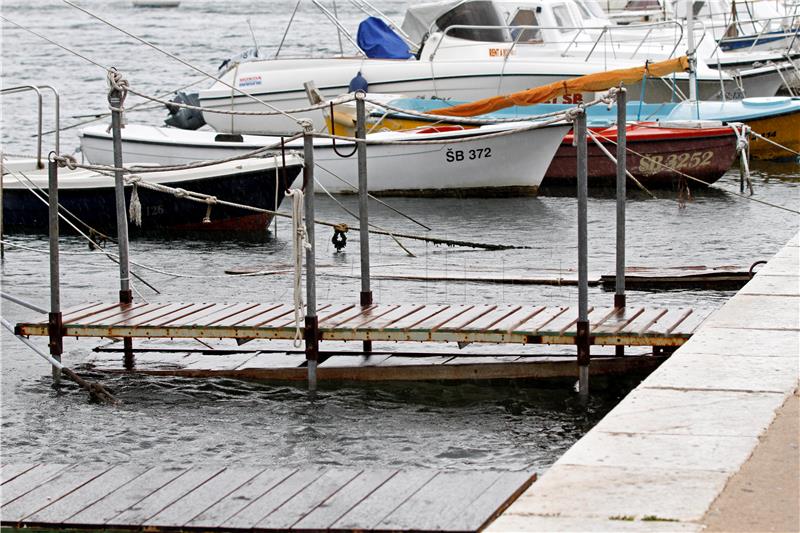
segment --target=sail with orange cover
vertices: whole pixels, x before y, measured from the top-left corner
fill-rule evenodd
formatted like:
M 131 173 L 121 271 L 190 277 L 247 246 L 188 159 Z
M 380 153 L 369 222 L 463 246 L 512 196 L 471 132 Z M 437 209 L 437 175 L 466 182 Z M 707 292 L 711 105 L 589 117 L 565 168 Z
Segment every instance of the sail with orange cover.
M 491 97 L 450 107 L 435 109 L 427 113 L 446 116 L 471 117 L 489 113 L 512 106 L 523 106 L 545 102 L 565 94 L 587 92 L 605 91 L 622 83 L 629 84 L 639 82 L 644 76 L 651 77 L 662 77 L 677 72 L 688 71 L 689 63 L 687 56 L 682 56 L 677 58 L 658 62 L 648 63 L 640 67 L 612 70 L 554 82 L 546 85 L 509 94 Z

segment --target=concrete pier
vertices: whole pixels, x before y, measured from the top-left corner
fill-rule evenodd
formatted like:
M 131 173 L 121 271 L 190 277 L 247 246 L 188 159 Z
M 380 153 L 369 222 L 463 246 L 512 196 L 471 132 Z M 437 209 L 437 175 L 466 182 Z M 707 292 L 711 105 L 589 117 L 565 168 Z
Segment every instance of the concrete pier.
M 489 527 L 488 531 L 700 531 L 704 529 L 798 531 L 798 419 L 796 398 L 800 344 L 800 243 L 798 234 L 765 265 L 753 279 L 695 332 L 694 336 L 643 382 L 561 458 Z M 754 517 L 759 508 L 770 511 Z M 739 525 L 726 524 L 727 518 Z

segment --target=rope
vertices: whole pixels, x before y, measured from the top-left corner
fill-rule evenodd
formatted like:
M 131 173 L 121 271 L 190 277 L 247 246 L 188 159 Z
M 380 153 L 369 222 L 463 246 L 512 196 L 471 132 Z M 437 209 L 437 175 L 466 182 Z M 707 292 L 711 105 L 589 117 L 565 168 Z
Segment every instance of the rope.
M 765 137 L 758 133 L 750 129 L 750 134 L 773 145 L 791 153 L 795 155 L 800 156 L 800 152 L 794 150 Z
M 229 278 L 231 275 L 199 275 L 181 274 L 160 269 L 136 262 L 130 261 L 131 264 L 138 267 L 151 272 L 177 278 L 200 279 L 222 279 Z M 39 249 L 22 245 L 4 240 L 0 240 L 1 243 L 7 246 L 45 255 L 50 254 L 49 250 Z M 285 271 L 263 270 L 238 275 L 241 277 L 259 276 L 267 274 L 281 273 Z M 91 255 L 95 255 L 95 252 L 70 252 L 60 251 L 58 255 L 76 256 Z M 118 255 L 105 251 L 99 251 L 113 260 L 118 259 Z M 133 276 L 142 281 L 137 275 L 132 273 Z
M 302 343 L 301 332 L 301 320 L 304 314 L 304 306 L 302 290 L 302 274 L 303 258 L 306 250 L 310 250 L 312 246 L 308 241 L 304 221 L 304 194 L 302 190 L 298 189 L 289 189 L 285 195 L 292 198 L 292 224 L 294 267 L 294 278 L 293 293 L 294 297 L 295 335 L 293 342 L 295 348 L 300 347 Z
M 626 151 L 634 154 L 643 159 L 647 160 L 688 179 L 697 182 L 706 186 L 734 196 L 758 203 L 795 214 L 800 215 L 800 211 L 792 209 L 765 201 L 757 199 L 753 197 L 716 187 L 712 187 L 712 184 L 695 177 L 682 172 L 665 164 L 633 150 L 626 146 Z M 596 134 L 600 137 L 616 146 L 616 142 L 600 134 Z
M 315 178 L 315 182 L 326 195 L 344 211 L 359 221 L 360 219 L 359 215 L 358 215 L 348 208 L 332 195 L 324 186 L 324 185 Z M 416 255 L 403 245 L 395 235 L 381 227 L 376 225 L 373 223 L 369 223 L 369 226 L 386 232 L 407 255 L 411 257 L 416 257 Z M 335 232 L 337 232 L 340 226 L 346 227 L 345 232 L 349 229 L 346 224 L 342 224 L 333 226 Z M 336 238 L 336 234 L 334 234 L 334 242 Z M 346 244 L 346 236 L 344 240 Z M 336 246 L 335 241 L 334 244 Z
M 142 93 L 129 88 L 129 92 L 147 100 L 159 103 L 163 105 L 198 111 L 205 113 L 212 113 L 228 115 L 257 116 L 276 116 L 285 113 L 300 113 L 314 111 L 326 108 L 330 103 L 337 105 L 355 100 L 355 98 L 352 94 L 348 94 L 340 96 L 328 101 L 303 107 L 286 110 L 282 112 L 256 111 L 239 111 L 222 109 L 218 109 L 165 100 Z
M 294 121 L 295 123 L 300 124 L 300 120 L 288 113 L 279 109 L 265 101 L 230 84 L 215 76 L 210 74 L 169 52 L 153 44 L 148 41 L 133 34 L 117 26 L 97 15 L 87 9 L 77 5 L 69 0 L 62 0 L 62 2 L 78 10 L 147 46 L 197 72 L 240 93 L 244 96 L 265 106 Z
M 75 219 L 75 221 L 85 227 L 90 233 L 90 235 L 95 235 L 100 236 L 101 240 L 114 242 L 117 243 L 115 239 L 97 230 L 83 221 L 63 205 L 59 204 L 59 209 L 70 216 Z M 35 195 L 40 196 L 43 198 L 49 199 L 49 194 L 43 189 L 31 180 L 24 173 L 20 173 L 27 183 L 22 182 L 19 176 L 17 176 L 15 171 L 9 171 L 15 178 L 19 182 Z M 6 160 L 6 154 L 3 154 L 2 158 Z M 33 157 L 28 156 L 24 158 L 32 159 Z M 44 201 L 48 206 L 47 200 Z M 35 187 L 36 191 L 33 190 Z
M 128 91 L 129 83 L 116 68 L 112 67 L 107 72 L 107 81 L 109 88 L 108 98 L 110 103 L 112 97 L 119 95 L 119 106 L 115 107 L 109 104 L 109 109 L 113 112 L 124 113 L 124 104 Z
M 456 121 L 467 124 L 474 124 L 483 125 L 536 120 L 565 115 L 574 108 L 556 111 L 539 115 L 509 118 L 498 118 L 483 119 L 471 117 L 455 117 L 443 115 L 437 115 L 400 108 L 384 102 L 373 100 L 367 96 L 364 100 L 378 107 L 399 113 L 415 117 L 439 121 L 445 120 L 450 121 Z M 619 89 L 615 87 L 609 90 L 605 95 L 592 101 L 582 104 L 585 109 L 594 105 L 603 104 L 609 105 L 616 100 L 616 95 Z
M 119 171 L 126 173 L 147 173 L 182 170 L 202 168 L 245 159 L 260 157 L 269 157 L 273 155 L 271 151 L 281 146 L 281 142 L 277 142 L 270 145 L 236 155 L 221 159 L 200 161 L 179 165 L 157 166 L 135 166 L 118 168 L 111 165 L 102 165 L 79 163 L 75 157 L 70 155 L 55 155 L 54 159 L 60 167 L 66 167 L 72 170 L 79 168 L 104 173 L 111 173 Z M 286 143 L 301 138 L 303 134 L 296 134 L 286 139 Z
M 616 165 L 617 161 L 616 157 L 611 154 L 602 144 L 591 130 L 587 127 L 586 131 L 598 148 Z M 657 197 L 649 190 L 628 170 L 626 165 L 625 173 L 627 177 L 631 179 L 638 187 L 652 198 L 657 200 Z
M 432 228 L 401 211 L 368 192 L 367 195 L 370 199 L 412 222 L 431 232 Z M 349 187 L 354 191 L 358 191 L 359 187 L 356 185 L 336 174 L 327 168 L 324 167 L 315 161 L 315 167 L 322 170 Z M 324 188 L 317 180 L 317 184 Z M 325 192 L 330 195 L 326 190 Z
M 142 208 L 138 193 L 138 186 L 137 184 L 140 178 L 138 176 L 134 176 L 129 181 L 132 185 L 132 190 L 129 205 L 129 216 L 130 222 L 134 224 L 138 227 L 142 227 Z M 138 178 L 135 181 L 134 178 Z
M 561 116 L 538 122 L 532 122 L 525 126 L 497 132 L 473 135 L 468 132 L 476 130 L 466 130 L 469 136 L 458 138 L 447 137 L 438 139 L 420 140 L 384 140 L 368 139 L 364 140 L 353 137 L 349 137 L 318 132 L 313 133 L 314 137 L 333 139 L 352 142 L 364 142 L 368 145 L 431 145 L 456 144 L 470 142 L 477 140 L 481 140 L 502 137 L 543 128 L 561 122 L 572 122 L 575 115 L 579 112 L 577 108 L 571 108 L 562 113 Z
M 749 144 L 748 135 L 751 129 L 748 125 L 742 124 L 729 123 L 729 125 L 736 135 L 737 139 L 737 144 L 736 149 L 739 156 L 741 164 L 740 169 L 742 173 L 742 178 L 747 184 L 751 197 L 754 193 L 753 186 L 750 178 L 749 159 Z

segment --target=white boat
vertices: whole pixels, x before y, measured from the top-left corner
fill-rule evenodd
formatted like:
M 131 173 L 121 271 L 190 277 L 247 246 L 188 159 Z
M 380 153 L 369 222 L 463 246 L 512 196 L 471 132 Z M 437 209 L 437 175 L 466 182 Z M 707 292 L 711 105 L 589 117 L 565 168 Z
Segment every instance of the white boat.
M 402 30 L 409 42 L 420 43 L 416 57 L 407 59 L 385 59 L 361 57 L 307 58 L 259 60 L 236 64 L 216 83 L 199 93 L 204 119 L 214 130 L 237 133 L 266 134 L 298 130 L 296 123 L 284 116 L 233 116 L 209 112 L 215 110 L 266 111 L 266 106 L 229 87 L 229 84 L 282 110 L 305 107 L 307 100 L 302 83 L 313 80 L 324 97 L 332 97 L 347 91 L 351 80 L 360 72 L 369 84 L 369 92 L 405 94 L 416 97 L 432 97 L 471 100 L 517 91 L 599 71 L 639 66 L 647 60 L 659 60 L 674 54 L 679 43 L 651 38 L 652 28 L 627 28 L 640 44 L 628 43 L 622 53 L 586 29 L 590 21 L 605 20 L 570 0 L 443 0 L 439 2 L 410 6 Z M 698 99 L 711 100 L 741 92 L 748 96 L 772 96 L 783 83 L 774 66 L 737 69 L 736 80 L 699 59 L 696 70 Z M 628 87 L 630 98 L 654 102 L 675 101 L 675 91 L 689 96 L 689 74 L 681 72 L 666 78 L 647 79 L 641 84 Z M 558 103 L 574 103 L 574 99 L 591 99 L 593 94 L 565 95 Z M 294 114 L 300 118 L 310 118 L 321 125 L 321 116 L 319 112 Z M 597 34 L 608 34 L 605 28 L 597 28 Z M 540 29 L 524 29 L 531 22 Z M 587 15 L 577 21 L 575 12 Z M 525 32 L 531 32 L 530 38 L 520 39 Z
M 468 196 L 535 195 L 546 171 L 570 124 L 558 123 L 486 139 L 487 134 L 513 131 L 532 124 L 527 122 L 483 126 L 475 129 L 445 128 L 441 131 L 431 128 L 408 132 L 382 132 L 367 135 L 369 141 L 391 141 L 396 144 L 367 146 L 369 192 L 386 195 L 425 196 Z M 177 164 L 200 160 L 223 158 L 281 142 L 280 137 L 245 135 L 237 142 L 231 142 L 230 137 L 207 131 L 194 131 L 130 124 L 123 129 L 123 159 L 162 164 Z M 316 139 L 314 148 L 315 172 L 319 192 L 352 194 L 358 191 L 357 159 L 352 143 L 337 141 L 335 147 L 330 139 Z M 104 125 L 84 129 L 81 133 L 81 147 L 84 157 L 93 163 L 108 164 L 113 160 L 111 138 Z M 286 144 L 287 149 L 302 149 L 302 139 Z M 435 141 L 451 141 L 438 144 L 412 144 L 408 141 Z

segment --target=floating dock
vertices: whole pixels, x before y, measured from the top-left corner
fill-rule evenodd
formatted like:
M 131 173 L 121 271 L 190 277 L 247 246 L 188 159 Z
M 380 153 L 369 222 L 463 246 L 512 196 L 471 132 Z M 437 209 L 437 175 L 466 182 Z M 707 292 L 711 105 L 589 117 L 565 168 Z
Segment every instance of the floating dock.
M 319 353 L 317 376 L 320 380 L 375 381 L 575 378 L 575 357 L 540 357 L 509 353 L 509 345 L 576 345 L 577 308 L 515 305 L 394 305 L 320 304 L 318 338 L 341 349 L 341 341 L 427 342 L 468 344 L 475 343 L 506 344 L 504 355 L 461 353 L 376 353 L 363 358 L 355 352 L 345 353 L 335 350 Z M 254 339 L 291 340 L 298 335 L 292 304 L 213 304 L 90 303 L 65 310 L 62 334 L 67 337 L 115 337 L 147 339 Z M 156 353 L 136 354 L 146 364 L 136 369 L 149 374 L 299 381 L 307 379 L 307 358 L 273 350 L 185 352 L 179 348 Z M 651 347 L 657 355 L 668 353 L 688 340 L 706 315 L 686 308 L 597 308 L 589 308 L 589 344 L 600 346 L 628 346 Z M 647 355 L 616 357 L 594 355 L 593 373 L 605 375 L 652 371 L 664 358 Z M 17 335 L 48 336 L 51 330 L 46 317 L 38 321 L 17 324 Z M 87 362 L 105 371 L 124 370 L 115 362 L 120 356 L 104 352 Z M 306 335 L 303 327 L 299 328 L 299 337 Z
M 278 467 L 158 466 L 90 463 L 86 464 L 4 464 L 0 469 L 2 484 L 2 526 L 21 528 L 171 531 L 334 531 L 375 530 L 480 531 L 536 480 L 533 472 L 468 471 L 379 468 L 375 469 L 308 467 L 300 468 Z

